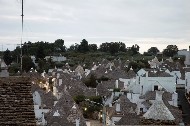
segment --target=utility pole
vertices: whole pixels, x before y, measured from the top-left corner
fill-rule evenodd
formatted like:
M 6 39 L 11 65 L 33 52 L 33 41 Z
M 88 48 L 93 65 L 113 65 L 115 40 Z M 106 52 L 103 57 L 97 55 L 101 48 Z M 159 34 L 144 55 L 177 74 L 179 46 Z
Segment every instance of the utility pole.
M 105 103 L 103 106 L 103 112 L 102 110 L 103 114 L 103 125 L 106 126 L 107 125 L 106 122 L 107 117 L 106 114 L 107 116 L 106 110 Z
M 22 48 L 23 34 L 23 16 L 24 18 L 23 11 L 23 0 L 22 1 L 22 16 L 21 14 L 22 20 L 22 27 L 21 40 L 21 74 L 22 72 L 22 65 L 23 67 L 22 61 L 23 63 L 22 59 L 23 55 Z

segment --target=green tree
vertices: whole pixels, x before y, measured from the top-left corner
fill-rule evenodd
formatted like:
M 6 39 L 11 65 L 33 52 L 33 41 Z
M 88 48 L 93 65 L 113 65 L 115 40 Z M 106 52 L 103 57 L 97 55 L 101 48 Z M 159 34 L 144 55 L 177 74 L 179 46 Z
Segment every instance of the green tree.
M 78 95 L 74 97 L 74 101 L 78 104 L 83 101 L 85 101 L 86 97 L 83 95 Z
M 43 47 L 43 43 L 41 43 L 38 47 L 36 54 L 36 58 L 37 60 L 42 59 L 46 58 L 45 57 L 44 48 Z
M 59 52 L 59 51 L 64 52 L 65 52 L 64 40 L 60 39 L 56 39 L 58 40 L 55 40 L 54 44 L 55 48 L 55 50 Z
M 97 44 L 89 44 L 89 50 L 91 51 L 95 51 L 93 52 L 97 51 Z
M 124 52 L 126 52 L 126 47 L 125 43 L 121 42 L 119 42 L 119 51 Z
M 23 71 L 24 71 L 28 72 L 31 68 L 35 68 L 35 67 L 34 63 L 33 63 L 31 58 L 29 56 L 25 55 L 24 55 L 22 59 L 23 63 L 22 66 L 23 64 Z
M 15 64 L 11 64 L 8 69 L 9 73 L 13 73 L 11 74 L 17 73 L 20 69 L 20 64 L 18 63 L 13 63 Z
M 75 43 L 75 46 L 73 43 L 68 49 L 68 51 L 73 51 L 77 52 L 79 47 L 79 44 Z
M 151 55 L 155 55 L 159 52 L 160 52 L 157 47 L 150 47 L 152 48 L 148 49 L 147 53 Z
M 5 63 L 7 64 L 5 65 L 10 65 L 12 62 L 13 61 L 12 56 L 10 50 L 7 49 L 3 54 L 3 58 Z
M 42 73 L 43 71 L 44 69 L 45 71 L 45 67 L 49 64 L 46 63 L 44 59 L 39 59 L 38 61 L 38 65 L 39 67 L 38 72 Z
M 83 39 L 79 46 L 78 50 L 80 50 L 78 51 L 85 53 L 83 52 L 88 52 L 89 50 L 88 41 L 87 41 L 84 39 Z
M 112 42 L 110 43 L 110 47 L 109 51 L 112 55 L 119 52 L 119 44 L 116 42 Z
M 91 76 L 85 80 L 84 81 L 85 85 L 88 87 L 96 88 L 97 85 L 96 80 L 96 76 L 93 74 L 91 74 Z
M 140 47 L 136 44 L 134 46 L 133 44 L 131 48 L 130 48 L 132 52 L 132 55 L 138 54 L 139 52 Z
M 12 57 L 14 62 L 19 63 L 20 63 L 20 57 L 21 49 L 18 45 L 14 51 L 12 51 Z
M 120 42 L 110 42 L 112 43 L 105 42 L 107 43 L 102 43 L 100 46 L 100 51 L 105 52 L 111 52 L 109 53 L 114 54 L 120 52 L 125 52 L 126 51 L 126 47 L 124 43 Z
M 178 47 L 175 45 L 169 45 L 166 47 L 167 48 L 163 50 L 163 54 L 168 57 L 172 57 L 177 54 L 178 50 Z

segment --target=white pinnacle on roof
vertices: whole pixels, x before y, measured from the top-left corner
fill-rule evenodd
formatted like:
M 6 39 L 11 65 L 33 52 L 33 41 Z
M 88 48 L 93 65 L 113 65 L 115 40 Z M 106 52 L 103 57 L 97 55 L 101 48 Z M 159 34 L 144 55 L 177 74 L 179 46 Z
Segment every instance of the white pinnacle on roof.
M 107 69 L 105 73 L 109 73 L 107 71 Z
M 59 114 L 58 110 L 52 115 L 55 116 L 60 116 L 60 114 Z
M 74 104 L 72 108 L 72 109 L 76 109 L 76 105 Z
M 131 70 L 133 70 L 132 65 L 130 69 Z
M 156 99 L 152 105 L 149 109 L 143 116 L 144 117 L 146 118 L 144 119 L 148 119 L 161 120 L 175 120 L 174 116 L 172 114 L 169 110 L 165 105 L 163 101 L 162 100 L 162 95 L 164 91 L 156 91 Z

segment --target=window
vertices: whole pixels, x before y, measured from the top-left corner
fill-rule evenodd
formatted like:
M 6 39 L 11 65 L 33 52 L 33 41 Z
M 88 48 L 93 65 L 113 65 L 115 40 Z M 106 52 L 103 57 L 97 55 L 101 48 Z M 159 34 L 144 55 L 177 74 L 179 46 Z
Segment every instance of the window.
M 157 90 L 158 90 L 158 85 L 154 85 L 154 91 Z

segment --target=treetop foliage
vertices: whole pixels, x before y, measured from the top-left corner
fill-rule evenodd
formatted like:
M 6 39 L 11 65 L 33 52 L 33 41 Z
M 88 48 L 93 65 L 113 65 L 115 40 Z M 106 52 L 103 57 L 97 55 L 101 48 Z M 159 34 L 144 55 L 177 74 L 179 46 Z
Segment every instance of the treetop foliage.
M 91 61 L 96 61 L 105 58 L 108 60 L 112 60 L 116 58 L 127 59 L 132 58 L 138 58 L 142 59 L 142 55 L 139 52 L 140 46 L 136 44 L 132 45 L 131 47 L 127 47 L 124 42 L 109 42 L 101 43 L 99 47 L 95 44 L 89 44 L 89 42 L 85 39 L 82 40 L 79 44 L 77 43 L 73 44 L 69 47 L 68 48 L 64 45 L 65 43 L 63 39 L 57 39 L 52 43 L 41 41 L 35 42 L 33 43 L 29 41 L 24 43 L 22 46 L 23 62 L 23 69 L 27 72 L 30 68 L 35 66 L 32 61 L 31 56 L 35 56 L 36 60 L 35 62 L 38 63 L 39 68 L 36 68 L 40 71 L 46 70 L 46 71 L 50 68 L 54 68 L 56 64 L 56 66 L 62 67 L 65 63 L 55 63 L 50 60 L 46 61 L 45 58 L 47 56 L 58 56 L 63 55 L 70 58 L 67 62 L 68 62 L 70 66 L 74 66 L 77 64 L 81 63 L 85 63 L 87 68 Z M 4 53 L 3 51 L 3 57 L 2 57 L 7 65 L 12 65 L 10 64 L 15 63 L 20 64 L 21 50 L 21 49 L 18 45 L 15 50 L 11 51 L 7 49 Z M 178 47 L 175 45 L 168 45 L 163 51 L 163 56 L 170 57 L 172 57 L 176 55 L 178 51 Z M 159 51 L 157 47 L 150 47 L 144 54 L 144 56 L 155 56 Z M 142 61 L 137 64 L 144 62 Z M 137 65 L 132 65 L 135 66 Z M 139 65 L 142 66 L 144 65 Z M 137 68 L 139 67 L 138 65 Z
M 175 45 L 169 45 L 166 47 L 167 48 L 163 50 L 163 53 L 165 56 L 172 57 L 177 54 L 178 50 L 178 47 Z

